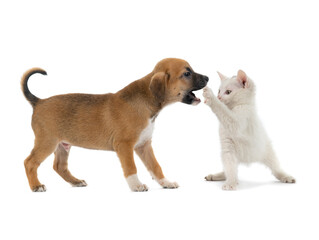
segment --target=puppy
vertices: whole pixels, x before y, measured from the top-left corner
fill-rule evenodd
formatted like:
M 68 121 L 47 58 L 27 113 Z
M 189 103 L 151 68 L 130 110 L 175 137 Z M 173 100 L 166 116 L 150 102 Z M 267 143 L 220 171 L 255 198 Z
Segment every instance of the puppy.
M 33 107 L 32 126 L 35 136 L 34 148 L 24 162 L 26 173 L 31 190 L 35 192 L 41 192 L 46 191 L 46 187 L 38 181 L 37 170 L 40 165 L 48 156 L 54 152 L 55 156 L 53 168 L 65 181 L 76 187 L 82 187 L 87 185 L 85 181 L 75 178 L 68 169 L 68 157 L 71 147 L 75 146 L 92 149 L 116 151 L 129 187 L 133 191 L 148 191 L 147 186 L 139 181 L 133 155 L 134 150 L 141 159 L 155 180 L 164 188 L 177 188 L 178 184 L 170 181 L 165 178 L 161 168 L 154 155 L 151 143 L 155 120 L 161 110 L 166 106 L 175 102 L 180 102 L 193 105 L 197 105 L 200 101 L 193 92 L 206 86 L 209 77 L 194 72 L 190 65 L 185 60 L 169 58 L 159 62 L 151 73 L 140 79 L 135 81 L 116 93 L 98 95 L 84 94 L 68 94 L 55 96 L 45 99 L 40 99 L 31 93 L 28 88 L 27 83 L 30 76 L 36 73 L 46 75 L 45 71 L 39 68 L 32 68 L 24 74 L 21 81 L 21 86 L 25 97 Z

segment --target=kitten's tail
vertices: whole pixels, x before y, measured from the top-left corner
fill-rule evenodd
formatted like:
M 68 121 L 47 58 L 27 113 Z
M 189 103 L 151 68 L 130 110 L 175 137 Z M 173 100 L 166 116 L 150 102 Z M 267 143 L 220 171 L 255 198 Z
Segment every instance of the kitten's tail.
M 39 73 L 43 75 L 47 75 L 46 71 L 40 68 L 33 68 L 24 73 L 23 77 L 22 75 L 21 84 L 21 88 L 23 93 L 25 97 L 29 102 L 32 106 L 33 107 L 35 107 L 37 103 L 40 99 L 31 93 L 28 87 L 27 83 L 29 79 L 30 76 L 36 73 Z

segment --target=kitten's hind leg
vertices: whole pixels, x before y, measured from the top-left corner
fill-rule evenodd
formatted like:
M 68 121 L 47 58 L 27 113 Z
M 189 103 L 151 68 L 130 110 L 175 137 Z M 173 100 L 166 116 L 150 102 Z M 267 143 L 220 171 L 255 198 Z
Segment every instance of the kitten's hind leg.
M 280 166 L 279 162 L 271 146 L 269 146 L 269 149 L 265 158 L 264 159 L 263 163 L 268 167 L 271 169 L 273 175 L 279 180 L 284 183 L 294 183 L 296 182 L 295 178 L 294 178 L 283 171 Z
M 223 172 L 222 172 L 215 174 L 211 174 L 205 177 L 206 181 L 225 181 L 226 179 L 225 173 Z
M 296 182 L 295 178 L 289 175 L 282 171 L 278 172 L 273 172 L 273 175 L 279 180 L 284 183 L 294 183 Z

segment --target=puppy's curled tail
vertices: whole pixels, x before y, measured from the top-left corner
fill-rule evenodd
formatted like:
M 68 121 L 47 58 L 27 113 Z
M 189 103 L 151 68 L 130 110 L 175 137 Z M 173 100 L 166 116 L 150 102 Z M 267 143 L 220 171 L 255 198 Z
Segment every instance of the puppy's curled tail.
M 33 68 L 24 73 L 23 77 L 22 75 L 21 84 L 21 88 L 23 93 L 25 97 L 30 103 L 33 106 L 31 107 L 35 107 L 37 103 L 39 100 L 39 98 L 32 94 L 29 90 L 27 83 L 30 76 L 34 74 L 39 73 L 43 75 L 47 75 L 46 71 L 40 68 Z

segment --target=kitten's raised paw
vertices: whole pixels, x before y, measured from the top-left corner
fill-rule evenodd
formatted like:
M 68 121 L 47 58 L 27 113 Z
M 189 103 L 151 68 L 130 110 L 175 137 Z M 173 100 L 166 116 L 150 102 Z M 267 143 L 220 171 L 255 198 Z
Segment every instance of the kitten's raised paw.
M 285 176 L 281 178 L 280 181 L 284 183 L 294 183 L 297 181 L 291 176 Z
M 222 187 L 223 190 L 236 190 L 237 188 L 237 184 L 235 184 L 225 183 Z
M 213 94 L 212 90 L 208 87 L 206 86 L 203 90 L 204 103 L 208 105 L 210 105 L 212 100 Z

